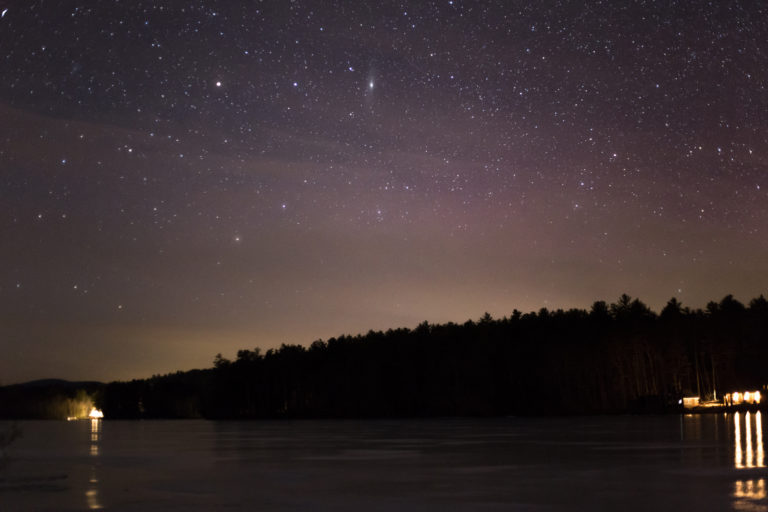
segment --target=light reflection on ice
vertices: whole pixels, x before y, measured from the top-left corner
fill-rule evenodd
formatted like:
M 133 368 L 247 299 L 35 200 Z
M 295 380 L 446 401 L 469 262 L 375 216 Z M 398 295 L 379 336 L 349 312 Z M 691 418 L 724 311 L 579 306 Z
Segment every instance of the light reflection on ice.
M 100 454 L 99 447 L 99 443 L 101 435 L 102 423 L 100 418 L 92 417 L 91 422 L 90 437 L 91 441 L 90 448 L 90 456 L 94 458 L 91 468 L 89 481 L 85 491 L 86 503 L 89 510 L 99 510 L 103 508 L 99 498 L 99 493 L 97 467 L 98 458 Z
M 748 411 L 745 415 L 743 426 L 741 420 L 741 412 L 734 413 L 734 465 L 736 469 L 757 468 L 765 467 L 761 412 L 757 411 L 754 415 Z M 753 422 L 754 424 L 754 436 L 753 433 Z
M 746 433 L 745 437 L 746 441 L 746 467 L 753 467 L 753 456 L 754 454 L 752 444 L 751 417 L 751 413 L 747 411 L 745 419 L 745 429 Z
M 740 412 L 734 413 L 734 467 L 739 470 L 765 467 L 761 412 L 759 411 L 754 414 L 746 411 L 742 425 Z M 764 502 L 768 496 L 765 478 L 747 478 L 735 480 L 732 495 L 734 499 L 733 504 L 734 510 L 745 511 L 759 511 L 768 512 L 768 506 Z M 754 423 L 754 437 L 753 434 L 753 421 Z
M 762 429 L 761 412 L 759 411 L 755 414 L 756 428 L 757 454 L 757 467 L 765 467 L 764 460 L 764 451 L 762 435 Z
M 761 500 L 765 500 L 768 495 L 766 492 L 766 482 L 764 478 L 759 479 L 737 480 L 734 484 L 733 496 L 735 499 L 733 505 L 733 509 L 741 511 L 768 511 L 768 505 L 757 503 Z
M 741 445 L 741 434 L 740 417 L 740 413 L 736 412 L 734 415 L 734 459 L 734 463 L 736 468 L 743 468 L 743 457 Z

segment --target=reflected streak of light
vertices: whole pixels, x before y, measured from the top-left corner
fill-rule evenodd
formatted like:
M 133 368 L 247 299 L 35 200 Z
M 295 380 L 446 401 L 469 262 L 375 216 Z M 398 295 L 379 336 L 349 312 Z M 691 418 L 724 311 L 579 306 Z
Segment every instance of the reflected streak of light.
M 761 468 L 765 467 L 765 455 L 764 450 L 761 412 L 754 413 L 746 412 L 744 420 L 744 431 L 741 430 L 741 413 L 738 412 L 734 413 L 734 465 L 736 469 L 749 468 Z M 754 440 L 753 437 L 753 417 L 754 419 Z M 744 442 L 744 448 L 742 448 L 742 438 Z
M 750 468 L 754 467 L 753 463 L 753 459 L 754 453 L 752 443 L 751 420 L 751 413 L 747 412 L 745 416 L 745 427 L 746 449 L 746 467 Z
M 735 468 L 743 468 L 742 460 L 743 454 L 742 455 L 741 440 L 740 417 L 740 413 L 736 412 L 734 415 L 735 439 L 734 441 L 735 453 L 734 457 L 735 461 Z
M 92 465 L 88 488 L 85 493 L 87 506 L 89 510 L 99 510 L 104 508 L 99 499 L 98 479 L 97 475 L 96 466 Z M 97 458 L 100 454 L 99 447 L 100 435 L 102 426 L 100 418 L 92 417 L 91 422 L 91 436 L 90 455 Z
M 99 448 L 98 443 L 100 438 L 101 424 L 99 419 L 93 418 L 91 420 L 91 436 L 90 455 L 95 457 L 99 455 Z
M 90 510 L 96 510 L 104 508 L 99 501 L 98 496 L 98 489 L 90 489 L 86 491 L 86 495 L 87 505 Z
M 768 495 L 766 492 L 766 483 L 765 479 L 761 478 L 756 480 L 738 480 L 734 482 L 734 490 L 732 496 L 737 499 L 734 503 L 734 509 L 739 510 L 758 510 L 763 511 L 768 510 L 768 507 L 762 506 L 758 507 L 753 501 L 764 500 Z
M 762 428 L 761 413 L 762 412 L 758 411 L 755 416 L 756 426 L 756 432 L 757 454 L 757 467 L 765 467 L 764 454 L 764 450 L 762 434 Z

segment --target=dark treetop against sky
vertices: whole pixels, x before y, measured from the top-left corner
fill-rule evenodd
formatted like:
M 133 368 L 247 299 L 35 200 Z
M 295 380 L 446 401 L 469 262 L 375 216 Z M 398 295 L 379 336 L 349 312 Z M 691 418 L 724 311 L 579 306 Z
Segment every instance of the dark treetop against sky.
M 549 308 L 589 307 L 595 299 L 615 300 L 624 291 L 658 309 L 673 295 L 692 308 L 731 293 L 745 301 L 768 290 L 768 13 L 762 2 L 633 2 L 307 1 L 0 1 L 0 379 L 6 383 L 41 377 L 122 379 L 209 365 L 217 351 L 231 357 L 236 349 L 304 343 L 338 334 L 480 317 Z

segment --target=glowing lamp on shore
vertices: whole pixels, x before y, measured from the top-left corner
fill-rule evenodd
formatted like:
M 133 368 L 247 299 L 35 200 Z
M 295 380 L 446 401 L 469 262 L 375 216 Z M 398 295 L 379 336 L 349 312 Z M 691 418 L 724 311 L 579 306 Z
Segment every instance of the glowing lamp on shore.
M 95 408 L 92 408 L 89 414 L 89 418 L 94 419 L 100 419 L 104 417 L 104 415 L 102 411 Z
M 762 397 L 760 391 L 745 391 L 743 392 L 734 392 L 730 394 L 731 405 L 750 404 L 754 405 L 761 403 Z

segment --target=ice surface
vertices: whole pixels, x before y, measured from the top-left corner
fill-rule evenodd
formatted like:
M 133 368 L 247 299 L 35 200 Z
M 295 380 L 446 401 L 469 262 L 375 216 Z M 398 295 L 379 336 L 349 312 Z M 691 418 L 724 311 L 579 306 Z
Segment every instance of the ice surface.
M 126 511 L 253 510 L 673 510 L 768 510 L 762 419 L 742 414 L 737 423 L 732 415 L 536 419 L 250 422 L 166 421 L 124 421 L 22 422 L 23 437 L 8 448 L 6 461 L 0 468 L 0 510 L 67 511 L 97 509 Z

